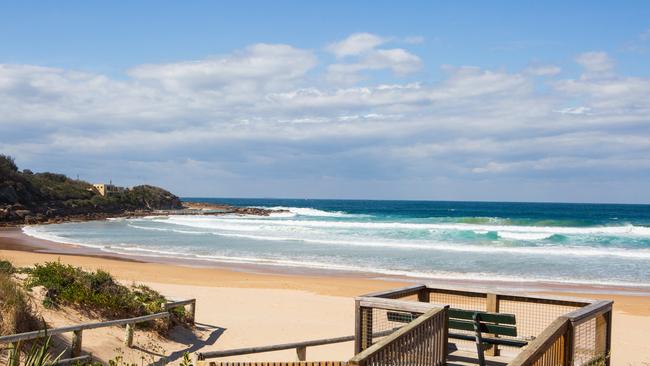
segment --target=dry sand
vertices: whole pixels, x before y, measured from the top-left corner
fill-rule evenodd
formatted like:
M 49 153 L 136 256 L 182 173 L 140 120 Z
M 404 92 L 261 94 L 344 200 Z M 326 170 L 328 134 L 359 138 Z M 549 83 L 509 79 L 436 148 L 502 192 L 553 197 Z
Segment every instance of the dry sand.
M 53 251 L 51 244 L 26 237 L 14 230 L 0 232 L 0 258 L 8 259 L 19 267 L 56 260 L 90 269 L 105 269 L 122 281 L 132 281 L 149 285 L 171 298 L 197 298 L 197 320 L 200 331 L 196 335 L 182 334 L 185 344 L 162 343 L 167 352 L 175 352 L 175 360 L 185 349 L 193 352 L 234 348 L 354 334 L 354 296 L 382 289 L 392 288 L 406 284 L 398 280 L 388 281 L 361 277 L 327 276 L 269 273 L 257 273 L 215 268 L 204 268 L 132 261 L 98 256 L 38 253 L 33 251 L 34 245 Z M 611 299 L 615 301 L 614 316 L 612 365 L 650 365 L 650 297 L 598 293 L 586 294 L 573 294 L 580 297 Z M 352 343 L 308 348 L 307 360 L 344 360 L 352 356 Z M 120 333 L 116 331 L 115 339 L 109 342 L 103 335 L 93 337 L 92 332 L 84 335 L 84 343 L 92 347 L 95 354 L 112 354 Z M 237 360 L 294 360 L 296 356 L 292 350 L 246 356 L 237 356 Z M 63 252 L 74 253 L 76 248 L 66 248 Z M 140 340 L 144 347 L 150 340 Z

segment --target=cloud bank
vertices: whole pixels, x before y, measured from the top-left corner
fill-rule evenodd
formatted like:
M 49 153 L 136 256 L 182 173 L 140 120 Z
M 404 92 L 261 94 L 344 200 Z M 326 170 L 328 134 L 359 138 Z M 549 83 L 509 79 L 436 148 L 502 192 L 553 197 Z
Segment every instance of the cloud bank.
M 20 164 L 38 169 L 60 170 L 91 180 L 114 180 L 128 185 L 148 180 L 187 195 L 532 200 L 604 201 L 650 201 L 650 194 L 643 187 L 650 179 L 650 78 L 620 75 L 611 56 L 598 50 L 577 54 L 574 60 L 582 72 L 571 76 L 555 65 L 539 65 L 513 72 L 460 65 L 425 65 L 422 59 L 405 48 L 415 42 L 359 32 L 315 51 L 284 44 L 257 44 L 223 55 L 174 63 L 135 65 L 121 79 L 100 74 L 33 65 L 0 64 L 0 151 L 15 156 Z M 436 82 L 420 76 L 425 68 L 441 67 L 444 77 Z

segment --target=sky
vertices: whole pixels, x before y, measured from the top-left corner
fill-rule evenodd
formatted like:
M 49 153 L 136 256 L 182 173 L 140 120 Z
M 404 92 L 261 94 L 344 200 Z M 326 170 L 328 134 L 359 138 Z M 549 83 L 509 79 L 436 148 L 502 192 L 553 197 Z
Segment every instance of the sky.
M 251 197 L 583 202 L 650 203 L 650 2 L 644 1 L 320 1 L 10 1 L 0 0 L 0 152 L 13 156 L 20 167 L 38 171 L 55 171 L 93 182 L 108 182 L 128 186 L 144 183 L 158 185 L 184 197 Z

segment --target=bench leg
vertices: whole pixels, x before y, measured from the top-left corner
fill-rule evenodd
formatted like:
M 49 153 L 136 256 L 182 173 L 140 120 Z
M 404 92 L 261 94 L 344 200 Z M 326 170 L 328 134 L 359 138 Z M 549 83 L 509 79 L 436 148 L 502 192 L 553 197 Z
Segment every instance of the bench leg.
M 473 316 L 473 323 L 475 334 L 475 339 L 477 350 L 479 365 L 481 366 L 485 366 L 484 351 L 481 332 L 480 327 L 480 316 L 476 312 Z

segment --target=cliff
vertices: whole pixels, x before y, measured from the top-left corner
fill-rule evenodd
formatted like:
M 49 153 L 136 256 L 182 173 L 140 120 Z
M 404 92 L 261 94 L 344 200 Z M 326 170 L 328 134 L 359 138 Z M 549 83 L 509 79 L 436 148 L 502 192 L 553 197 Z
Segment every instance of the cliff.
M 55 222 L 77 219 L 93 219 L 111 216 L 126 215 L 136 213 L 144 213 L 159 209 L 177 209 L 182 207 L 180 199 L 164 189 L 148 185 L 137 186 L 123 192 L 116 193 L 105 197 L 96 192 L 91 184 L 84 181 L 71 179 L 62 174 L 50 173 L 33 173 L 27 169 L 20 171 L 11 157 L 0 154 L 0 225 L 7 225 Z

